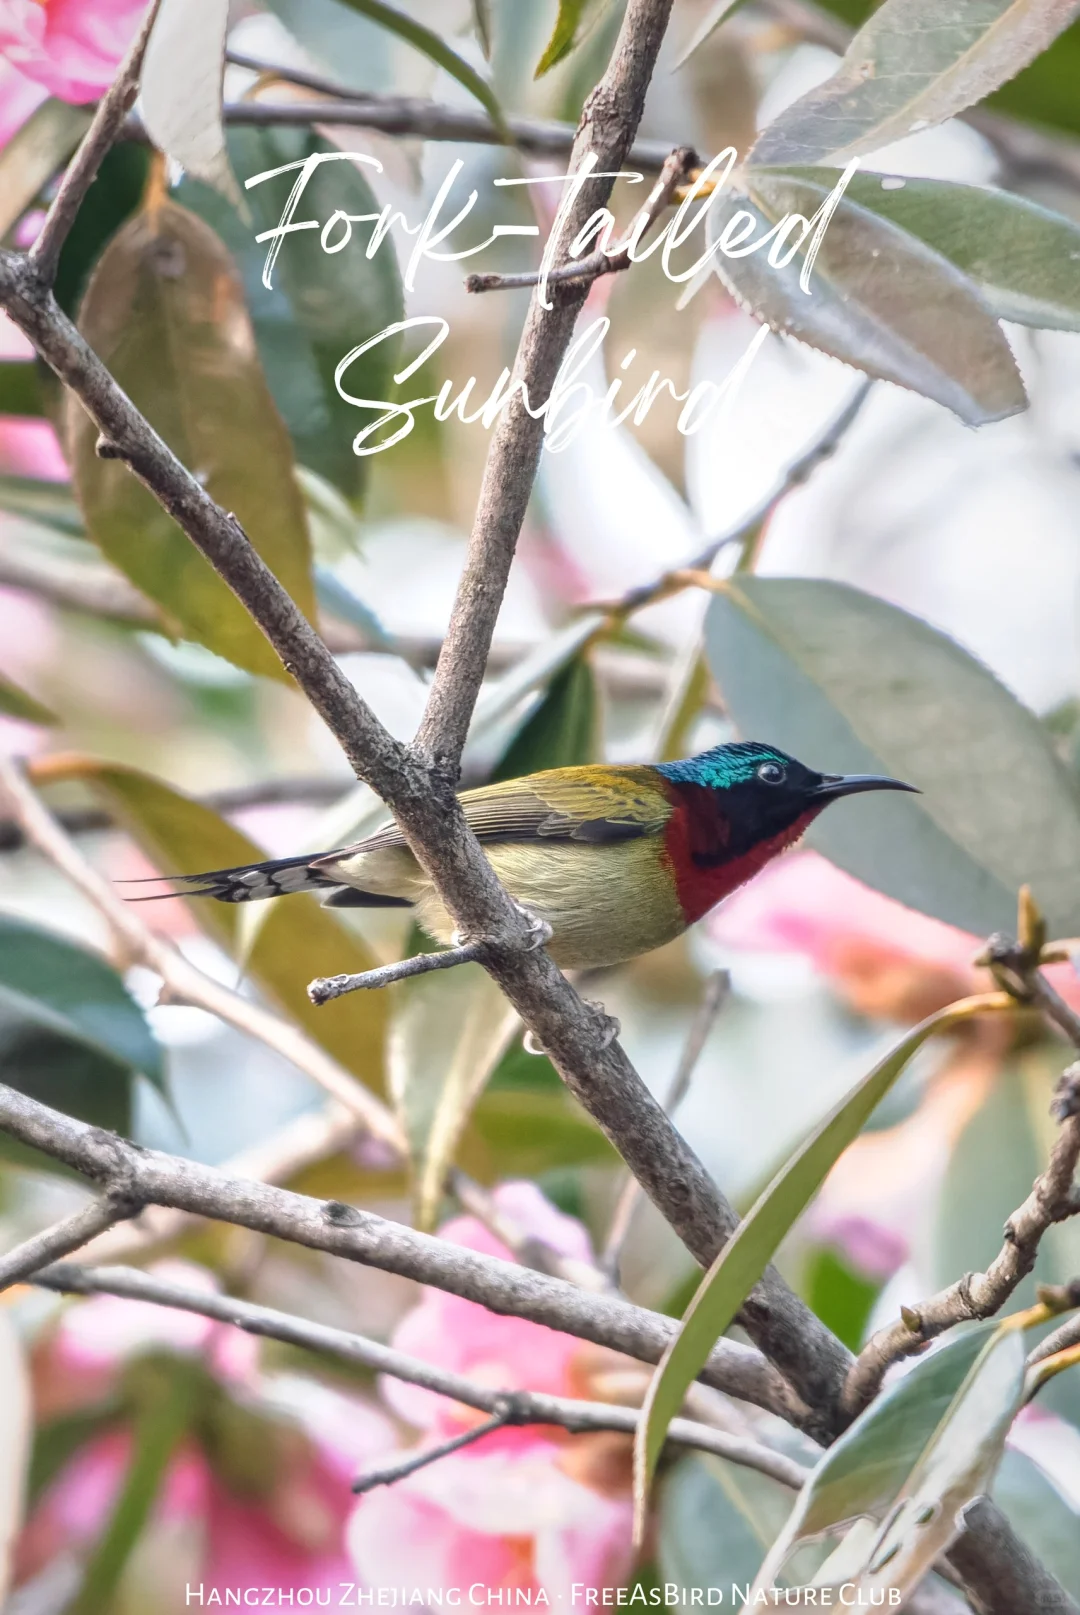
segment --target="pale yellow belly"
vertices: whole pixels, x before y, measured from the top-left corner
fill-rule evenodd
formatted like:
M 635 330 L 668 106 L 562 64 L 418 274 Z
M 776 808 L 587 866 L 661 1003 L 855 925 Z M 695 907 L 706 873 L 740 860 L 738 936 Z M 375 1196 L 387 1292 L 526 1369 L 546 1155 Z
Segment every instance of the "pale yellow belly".
M 532 843 L 488 844 L 484 851 L 509 894 L 528 911 L 551 925 L 554 935 L 547 949 L 562 968 L 586 968 L 619 963 L 665 944 L 686 929 L 682 911 L 653 839 L 645 837 L 611 846 L 550 842 L 539 847 Z M 441 901 L 407 849 L 389 848 L 357 856 L 339 866 L 349 884 L 384 895 L 404 896 L 415 903 L 418 922 L 439 942 L 450 942 L 455 926 Z

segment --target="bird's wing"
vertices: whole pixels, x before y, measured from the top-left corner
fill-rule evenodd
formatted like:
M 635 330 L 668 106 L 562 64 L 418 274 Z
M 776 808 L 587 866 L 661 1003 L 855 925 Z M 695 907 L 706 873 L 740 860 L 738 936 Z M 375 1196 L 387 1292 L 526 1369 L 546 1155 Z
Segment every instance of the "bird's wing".
M 603 767 L 587 766 L 552 770 L 480 787 L 463 793 L 460 798 L 467 823 L 481 841 L 567 840 L 597 844 L 624 840 L 661 832 L 674 808 L 664 789 L 664 781 L 649 767 L 623 766 Z M 400 831 L 391 823 L 358 845 L 333 855 L 336 862 L 359 852 L 404 845 Z

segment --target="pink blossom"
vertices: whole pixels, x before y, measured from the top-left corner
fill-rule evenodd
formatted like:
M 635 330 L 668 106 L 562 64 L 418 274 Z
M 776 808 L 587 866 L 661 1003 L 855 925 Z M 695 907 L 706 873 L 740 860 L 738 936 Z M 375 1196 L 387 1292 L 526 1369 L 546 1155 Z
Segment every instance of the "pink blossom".
M 229 1468 L 229 1423 L 222 1428 L 223 1449 L 186 1435 L 169 1462 L 148 1528 L 150 1533 L 182 1523 L 192 1530 L 198 1549 L 193 1574 L 206 1591 L 271 1582 L 280 1587 L 333 1588 L 356 1577 L 345 1550 L 345 1526 L 352 1504 L 351 1477 L 397 1443 L 391 1424 L 376 1407 L 296 1375 L 265 1376 L 259 1370 L 257 1341 L 237 1329 L 188 1313 L 102 1296 L 66 1309 L 35 1367 L 40 1417 L 99 1405 L 118 1388 L 125 1363 L 139 1352 L 164 1350 L 199 1358 L 244 1417 L 257 1420 L 266 1452 L 254 1467 L 246 1458 L 247 1440 L 240 1425 L 239 1474 Z M 43 1572 L 60 1556 L 86 1557 L 108 1522 L 130 1463 L 133 1434 L 122 1419 L 79 1449 L 44 1492 L 24 1530 L 17 1556 L 17 1578 L 22 1584 Z M 217 1281 L 204 1270 L 183 1262 L 164 1262 L 153 1272 L 196 1289 L 215 1290 Z
M 15 133 L 47 97 L 47 93 L 43 86 L 34 82 L 20 73 L 6 57 L 0 56 L 0 150 L 4 147 Z
M 544 1591 L 552 1602 L 569 1598 L 572 1582 L 614 1587 L 624 1582 L 632 1563 L 629 1448 L 624 1437 L 565 1436 L 561 1431 L 528 1428 L 501 1430 L 391 1486 L 361 1497 L 349 1527 L 349 1546 L 358 1572 L 367 1584 L 441 1586 L 480 1581 L 489 1586 Z M 394 1346 L 496 1389 L 527 1389 L 596 1398 L 605 1371 L 622 1361 L 568 1336 L 517 1318 L 499 1316 L 462 1299 L 431 1289 L 395 1330 Z M 578 1262 L 592 1261 L 591 1246 L 582 1224 L 554 1209 L 532 1183 L 511 1183 L 494 1192 L 499 1212 L 524 1232 Z M 476 1425 L 484 1415 L 417 1387 L 387 1379 L 382 1394 L 396 1413 L 423 1432 L 425 1444 L 434 1444 Z M 476 1218 L 460 1217 L 444 1225 L 442 1238 L 511 1261 L 512 1255 Z
M 146 10 L 146 0 L 0 0 L 0 52 L 23 77 L 43 86 L 50 93 L 75 104 L 95 100 L 111 82 Z

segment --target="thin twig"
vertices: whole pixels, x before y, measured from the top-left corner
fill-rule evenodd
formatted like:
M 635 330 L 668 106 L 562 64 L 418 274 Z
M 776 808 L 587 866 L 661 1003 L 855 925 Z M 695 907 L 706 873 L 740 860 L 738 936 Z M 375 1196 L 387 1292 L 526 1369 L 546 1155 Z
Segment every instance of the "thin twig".
M 0 756 L 0 792 L 6 793 L 13 815 L 29 841 L 72 882 L 105 918 L 127 962 L 143 964 L 163 979 L 166 1001 L 200 1007 L 247 1035 L 255 1037 L 290 1061 L 348 1108 L 362 1121 L 369 1132 L 402 1153 L 405 1143 L 398 1123 L 386 1107 L 297 1027 L 216 982 L 185 958 L 170 942 L 154 934 L 85 859 L 11 760 Z
M 640 1416 L 637 1409 L 528 1391 L 491 1389 L 465 1377 L 356 1334 L 310 1321 L 254 1303 L 189 1288 L 129 1268 L 87 1268 L 78 1264 L 60 1263 L 34 1275 L 34 1284 L 63 1293 L 112 1295 L 195 1313 L 242 1329 L 249 1334 L 326 1354 L 420 1386 L 492 1416 L 488 1423 L 468 1433 L 472 1441 L 499 1425 L 556 1425 L 575 1433 L 599 1430 L 633 1432 Z M 806 1477 L 802 1467 L 762 1444 L 686 1419 L 676 1419 L 669 1434 L 675 1444 L 714 1453 L 798 1488 Z M 400 1472 L 377 1479 L 372 1476 L 357 1491 L 397 1479 L 422 1465 L 408 1460 Z M 432 1461 L 466 1442 L 457 1440 L 440 1449 L 430 1449 L 421 1462 Z
M 692 1022 L 668 1091 L 663 1101 L 665 1112 L 673 1116 L 687 1091 L 692 1077 L 717 1017 L 730 991 L 730 972 L 720 968 L 707 977 L 701 1000 Z M 631 1174 L 626 1174 L 615 1206 L 601 1263 L 602 1270 L 617 1281 L 621 1255 L 635 1211 L 641 1199 L 641 1187 Z
M 1069 1067 L 1059 1079 L 1051 1112 L 1061 1125 L 1045 1170 L 1037 1177 L 1026 1200 L 1007 1220 L 1003 1247 L 984 1273 L 969 1273 L 918 1306 L 902 1308 L 900 1320 L 875 1334 L 863 1349 L 849 1373 L 844 1395 L 848 1412 L 857 1414 L 876 1394 L 890 1365 L 923 1349 L 926 1343 L 956 1324 L 993 1316 L 1035 1266 L 1041 1240 L 1050 1227 L 1077 1214 L 1080 1208 L 1073 1182 L 1080 1157 L 1080 1060 Z M 1002 937 L 992 938 L 984 956 L 1000 984 L 1022 1004 L 1037 1006 L 1080 1047 L 1080 1020 L 1037 968 L 1039 953 Z
M 85 1246 L 94 1238 L 119 1222 L 134 1216 L 141 1209 L 139 1203 L 126 1194 L 121 1183 L 109 1188 L 104 1195 L 56 1224 L 31 1237 L 0 1258 L 0 1292 L 25 1279 L 42 1267 Z
M 89 129 L 65 172 L 38 236 L 29 250 L 29 256 L 44 284 L 51 287 L 55 278 L 60 254 L 81 205 L 105 156 L 118 137 L 126 116 L 137 95 L 142 62 L 158 8 L 158 0 L 154 0 L 108 91 L 98 105 Z
M 473 1444 L 510 1423 L 508 1415 L 500 1411 L 480 1423 L 437 1445 L 418 1449 L 397 1462 L 367 1471 L 352 1483 L 353 1494 L 361 1495 L 384 1485 L 391 1485 L 443 1458 Z
M 447 1177 L 447 1190 L 454 1194 L 463 1208 L 475 1217 L 509 1249 L 518 1261 L 538 1271 L 548 1273 L 590 1290 L 606 1291 L 612 1289 L 611 1283 L 598 1266 L 568 1256 L 524 1229 L 501 1209 L 491 1194 L 456 1168 L 452 1168 Z
M 650 1363 L 657 1362 L 676 1332 L 677 1322 L 609 1294 L 590 1293 L 565 1281 L 456 1245 L 337 1201 L 322 1201 L 250 1179 L 235 1179 L 203 1164 L 139 1146 L 55 1110 L 0 1083 L 0 1130 L 64 1163 L 93 1182 L 111 1184 L 121 1177 L 141 1203 L 168 1207 L 242 1227 L 442 1289 L 503 1314 L 513 1314 Z M 813 1419 L 779 1373 L 755 1350 L 724 1339 L 716 1346 L 700 1378 L 729 1394 L 772 1410 L 800 1427 Z
M 698 163 L 697 155 L 688 147 L 681 147 L 671 152 L 665 161 L 651 193 L 632 221 L 621 241 L 580 259 L 573 259 L 548 271 L 546 277 L 548 285 L 583 282 L 587 284 L 607 274 L 625 271 L 633 265 L 632 251 L 643 239 L 670 204 L 679 187 Z M 540 270 L 509 274 L 479 273 L 469 275 L 465 282 L 466 290 L 473 293 L 529 287 L 539 284 L 541 277 Z
M 1080 1344 L 1080 1312 L 1077 1312 L 1039 1343 L 1029 1354 L 1027 1360 L 1029 1368 Z M 1049 1302 L 1055 1311 L 1063 1311 L 1073 1308 L 1080 1308 L 1080 1280 L 1074 1280 L 1071 1284 L 1059 1287 L 1039 1286 L 1039 1297 Z
M 308 986 L 308 996 L 313 1004 L 322 1005 L 356 990 L 377 990 L 412 977 L 483 960 L 486 950 L 482 942 L 473 942 L 435 952 L 417 955 L 363 972 L 313 979 Z

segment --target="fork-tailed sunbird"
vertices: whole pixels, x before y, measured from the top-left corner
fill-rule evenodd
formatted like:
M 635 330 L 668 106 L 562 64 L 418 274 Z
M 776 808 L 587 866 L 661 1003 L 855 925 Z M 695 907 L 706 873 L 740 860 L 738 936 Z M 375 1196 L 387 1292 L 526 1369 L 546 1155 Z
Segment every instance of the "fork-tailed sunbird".
M 464 791 L 459 798 L 465 817 L 504 887 L 521 908 L 551 928 L 549 952 L 562 968 L 588 968 L 616 964 L 670 942 L 797 840 L 825 806 L 843 797 L 878 790 L 914 791 L 916 786 L 871 774 L 839 775 L 817 773 L 776 748 L 756 743 L 730 743 L 685 760 L 654 765 L 588 765 L 549 770 Z M 420 925 L 439 942 L 451 941 L 455 923 L 393 822 L 358 843 L 329 852 L 296 856 L 173 879 L 189 894 L 240 903 L 306 891 L 321 891 L 328 907 L 413 907 Z

